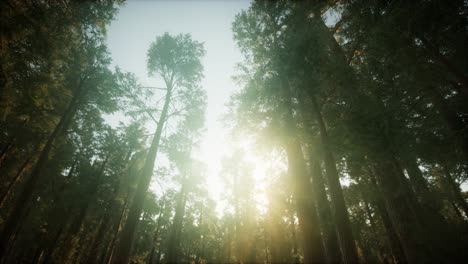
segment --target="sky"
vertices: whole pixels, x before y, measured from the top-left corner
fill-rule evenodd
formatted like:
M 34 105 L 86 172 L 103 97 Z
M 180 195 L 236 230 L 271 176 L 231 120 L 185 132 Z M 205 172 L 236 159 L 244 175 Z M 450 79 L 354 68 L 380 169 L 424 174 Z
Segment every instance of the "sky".
M 173 34 L 187 33 L 191 34 L 193 39 L 204 43 L 206 54 L 202 62 L 204 66 L 204 78 L 201 84 L 206 91 L 208 97 L 206 113 L 206 130 L 201 141 L 200 148 L 192 156 L 207 163 L 208 170 L 207 175 L 208 189 L 214 199 L 219 199 L 222 192 L 222 185 L 219 174 L 221 157 L 232 151 L 230 142 L 229 131 L 224 127 L 222 119 L 227 110 L 226 104 L 229 100 L 231 94 L 238 88 L 232 79 L 236 72 L 235 65 L 242 61 L 242 56 L 234 42 L 231 27 L 235 17 L 242 9 L 247 9 L 251 2 L 242 0 L 210 1 L 140 1 L 128 1 L 120 10 L 116 18 L 110 25 L 107 32 L 107 42 L 114 66 L 118 66 L 124 71 L 133 72 L 144 86 L 159 86 L 154 78 L 149 77 L 146 66 L 147 52 L 151 43 L 160 35 L 166 32 Z M 260 166 L 259 170 L 266 170 Z

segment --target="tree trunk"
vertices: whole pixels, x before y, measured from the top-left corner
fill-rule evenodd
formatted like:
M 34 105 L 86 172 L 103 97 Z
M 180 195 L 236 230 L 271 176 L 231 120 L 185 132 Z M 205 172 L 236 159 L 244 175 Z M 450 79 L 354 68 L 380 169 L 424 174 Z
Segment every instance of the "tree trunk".
M 313 186 L 314 196 L 317 202 L 318 213 L 320 221 L 324 235 L 324 243 L 327 255 L 327 259 L 329 263 L 339 263 L 342 257 L 341 254 L 337 236 L 336 229 L 335 219 L 333 217 L 328 198 L 326 193 L 325 184 L 323 180 L 322 171 L 318 157 L 315 157 L 310 154 L 310 163 L 312 175 L 312 180 Z
M 77 92 L 73 97 L 67 108 L 61 118 L 59 122 L 55 127 L 53 131 L 49 136 L 30 175 L 24 185 L 22 190 L 19 195 L 9 216 L 6 220 L 3 230 L 0 236 L 0 260 L 5 256 L 6 250 L 13 233 L 17 228 L 24 213 L 28 202 L 32 199 L 36 187 L 42 175 L 42 172 L 45 168 L 48 160 L 49 154 L 55 141 L 61 133 L 67 129 L 71 122 L 73 117 L 77 110 L 80 96 L 81 84 L 80 85 Z
M 375 174 L 377 178 L 380 192 L 382 193 L 389 216 L 401 243 L 408 263 L 412 263 L 431 262 L 431 253 L 427 244 L 421 238 L 425 237 L 417 216 L 408 203 L 404 188 L 401 184 L 399 180 L 395 178 L 396 170 L 392 162 L 386 161 L 382 161 L 376 165 L 377 171 Z
M 100 250 L 101 243 L 105 234 L 111 219 L 110 220 L 111 216 L 110 211 L 113 208 L 109 208 L 104 214 L 103 218 L 100 224 L 98 231 L 95 236 L 91 244 L 90 251 L 88 255 L 86 263 L 98 263 L 97 255 Z
M 324 154 L 324 158 L 329 190 L 334 209 L 334 213 L 339 241 L 344 264 L 345 263 L 358 263 L 358 258 L 356 248 L 349 220 L 349 216 L 339 180 L 338 172 L 336 168 L 336 164 L 331 150 L 327 132 L 324 121 L 317 103 L 313 97 L 311 98 L 312 104 L 312 108 L 317 120 L 319 127 L 322 146 L 322 150 Z
M 71 224 L 66 236 L 65 237 L 65 241 L 62 243 L 63 247 L 62 249 L 63 259 L 68 260 L 72 258 L 72 254 L 76 254 L 75 247 L 79 246 L 80 239 L 77 235 L 81 232 L 83 224 L 84 223 L 90 206 L 96 196 L 101 179 L 104 173 L 105 168 L 109 159 L 110 154 L 107 155 L 94 177 L 90 182 L 89 191 L 83 195 L 82 203 L 80 207 L 77 215 Z
M 9 137 L 8 141 L 7 142 L 3 148 L 1 149 L 0 154 L 0 169 L 3 164 L 3 162 L 12 146 L 13 146 L 13 137 Z
M 372 172 L 370 172 L 370 182 L 373 187 L 373 191 L 375 195 L 374 203 L 381 218 L 383 225 L 384 226 L 389 243 L 395 263 L 407 263 L 406 258 L 397 234 L 392 224 L 389 216 L 387 212 L 383 201 L 375 178 Z
M 148 260 L 148 264 L 153 264 L 154 260 L 154 256 L 156 248 L 156 244 L 159 237 L 160 227 L 161 229 L 162 216 L 166 206 L 166 202 L 164 201 L 159 213 L 158 217 L 157 224 L 153 239 L 152 243 L 152 247 L 149 259 Z
M 323 244 L 320 232 L 318 218 L 315 205 L 312 199 L 309 195 L 312 188 L 308 174 L 306 171 L 305 163 L 300 145 L 294 140 L 287 145 L 286 150 L 288 161 L 288 170 L 294 182 L 294 195 L 296 202 L 296 208 L 299 220 L 299 223 L 303 236 L 304 263 L 321 263 L 325 262 L 325 256 L 323 248 Z
M 162 250 L 160 249 L 158 249 L 158 251 L 156 259 L 156 264 L 160 264 L 161 260 Z
M 64 225 L 62 225 L 56 233 L 49 248 L 47 249 L 44 257 L 43 263 L 50 263 L 50 258 L 51 258 L 55 248 L 56 248 L 57 245 L 60 237 L 62 233 Z
M 166 94 L 165 101 L 153 139 L 140 176 L 135 196 L 130 207 L 130 210 L 118 244 L 116 248 L 116 256 L 111 261 L 116 264 L 126 264 L 129 260 L 136 229 L 141 213 L 146 195 L 151 179 L 153 173 L 154 165 L 159 147 L 159 144 L 163 128 L 167 117 L 172 90 L 171 85 L 167 85 L 168 89 Z
M 435 206 L 437 203 L 433 197 L 427 181 L 424 177 L 415 158 L 406 159 L 405 166 L 412 186 L 415 192 L 420 199 L 421 203 L 431 206 Z
M 129 200 L 130 195 L 130 191 L 128 191 L 125 200 L 124 204 L 123 204 L 119 219 L 114 228 L 112 236 L 112 239 L 108 246 L 108 248 L 106 247 L 104 248 L 104 252 L 103 256 L 105 261 L 98 261 L 101 263 L 109 264 L 112 260 L 116 242 L 118 237 L 119 232 L 124 221 L 124 216 L 127 209 L 127 207 Z
M 30 156 L 24 161 L 17 171 L 16 175 L 15 176 L 8 185 L 7 189 L 5 191 L 2 195 L 0 199 L 0 208 L 3 208 L 3 206 L 8 197 L 9 197 L 10 193 L 15 185 L 16 185 L 21 178 L 25 170 L 26 172 L 28 165 L 32 158 L 32 156 Z
M 290 217 L 289 221 L 291 226 L 292 240 L 293 245 L 292 246 L 292 263 L 294 264 L 298 264 L 300 263 L 300 259 L 299 257 L 297 244 L 296 233 L 296 229 L 294 215 L 292 211 L 291 210 L 290 216 L 288 217 Z
M 185 181 L 179 194 L 179 199 L 178 199 L 172 227 L 168 242 L 168 246 L 167 257 L 166 262 L 171 263 L 178 263 L 180 239 L 183 222 L 185 212 L 185 208 L 187 199 L 187 187 Z
M 293 99 L 291 93 L 287 80 L 282 79 L 284 99 L 285 122 L 289 132 L 289 137 L 285 143 L 285 147 L 288 161 L 288 171 L 293 183 L 293 192 L 296 203 L 296 209 L 299 220 L 299 225 L 302 231 L 303 238 L 304 263 L 324 263 L 326 259 L 320 228 L 315 202 L 310 194 L 312 190 L 311 177 L 307 170 L 301 146 L 297 138 L 297 126 L 293 117 L 291 100 Z
M 312 180 L 313 195 L 316 205 L 320 224 L 323 234 L 324 245 L 326 256 L 328 263 L 339 263 L 342 258 L 337 237 L 335 221 L 334 221 L 327 196 L 322 173 L 320 158 L 317 152 L 313 150 L 312 143 L 308 148 L 308 156 L 310 169 Z M 305 132 L 310 136 L 314 135 L 311 129 L 312 126 L 309 118 L 310 111 L 307 111 L 305 103 L 304 96 L 299 96 L 298 100 L 302 122 L 304 126 Z
M 353 118 L 346 124 L 358 134 L 379 139 L 374 142 L 362 142 L 363 147 L 367 150 L 369 155 L 373 156 L 376 162 L 379 173 L 377 173 L 378 183 L 382 188 L 382 192 L 389 215 L 402 243 L 407 259 L 409 263 L 418 263 L 438 259 L 442 256 L 433 254 L 434 250 L 429 250 L 430 246 L 435 246 L 431 238 L 429 242 L 421 243 L 421 237 L 430 237 L 431 234 L 424 233 L 417 212 L 417 205 L 413 203 L 413 198 L 408 191 L 408 186 L 402 184 L 402 172 L 396 167 L 394 155 L 390 147 L 392 145 L 385 141 L 386 134 L 381 135 L 365 126 L 356 126 L 353 120 L 366 118 L 370 122 L 374 122 L 371 127 L 384 127 L 385 125 L 379 118 L 378 113 L 384 113 L 384 109 L 371 98 L 358 90 L 358 83 L 353 69 L 349 66 L 343 51 L 319 14 L 314 10 L 315 15 L 312 19 L 312 23 L 323 36 L 325 46 L 329 47 L 333 54 L 332 58 L 342 70 L 343 77 L 338 80 L 338 84 L 344 100 L 353 107 L 350 114 Z M 364 109 L 376 109 L 374 116 L 370 115 Z M 366 108 L 358 107 L 366 104 Z M 442 248 L 436 246 L 437 250 Z
M 464 212 L 466 217 L 468 218 L 468 205 L 466 201 L 463 197 L 459 186 L 450 174 L 448 167 L 444 164 L 443 166 L 442 164 L 443 169 L 444 179 L 447 185 L 452 193 L 454 200 Z

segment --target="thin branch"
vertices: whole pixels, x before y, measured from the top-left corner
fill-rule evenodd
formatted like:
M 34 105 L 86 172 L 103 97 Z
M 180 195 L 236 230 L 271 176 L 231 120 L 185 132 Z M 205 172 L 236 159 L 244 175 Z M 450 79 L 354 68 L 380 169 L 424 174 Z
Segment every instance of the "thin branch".
M 182 109 L 175 111 L 167 115 L 166 120 L 170 119 L 168 118 L 172 116 L 178 115 L 185 110 L 189 109 L 190 108 L 188 105 L 187 107 L 183 107 Z
M 137 103 L 138 105 L 143 104 L 144 106 L 144 103 L 136 97 L 137 96 L 130 92 L 129 91 L 127 95 Z M 151 112 L 146 109 L 142 109 L 142 111 L 145 111 L 152 120 L 157 124 L 158 122 L 156 118 L 155 118 Z
M 145 86 L 141 86 L 138 88 L 151 89 L 166 90 L 168 89 L 164 87 L 157 87 Z

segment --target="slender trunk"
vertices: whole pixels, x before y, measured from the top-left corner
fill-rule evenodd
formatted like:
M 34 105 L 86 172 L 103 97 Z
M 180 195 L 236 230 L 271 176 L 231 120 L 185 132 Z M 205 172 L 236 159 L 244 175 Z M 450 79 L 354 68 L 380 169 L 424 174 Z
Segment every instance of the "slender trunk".
M 46 251 L 43 262 L 41 263 L 50 263 L 50 258 L 51 258 L 55 248 L 56 248 L 57 245 L 60 237 L 62 233 L 64 225 L 62 225 L 59 229 L 54 237 L 52 242 L 50 246 Z
M 80 238 L 78 236 L 82 229 L 83 224 L 85 220 L 90 206 L 96 196 L 101 179 L 104 173 L 105 168 L 109 159 L 110 154 L 107 154 L 105 159 L 96 173 L 90 183 L 89 190 L 84 196 L 81 207 L 79 209 L 78 215 L 74 219 L 71 225 L 63 243 L 63 259 L 67 260 L 71 259 L 72 255 L 70 254 L 79 254 L 75 247 L 79 247 Z
M 269 264 L 270 262 L 269 256 L 268 249 L 267 239 L 265 233 L 264 234 L 264 248 L 265 260 L 265 264 Z
M 127 210 L 127 206 L 129 201 L 130 191 L 128 191 L 125 199 L 125 203 L 123 204 L 122 209 L 120 213 L 119 219 L 115 226 L 112 236 L 112 238 L 111 243 L 110 241 L 107 251 L 109 252 L 104 252 L 103 256 L 105 261 L 100 261 L 100 263 L 104 263 L 109 264 L 112 260 L 116 242 L 122 225 L 123 225 L 125 212 Z
M 401 243 L 408 263 L 416 263 L 427 262 L 431 260 L 430 253 L 428 246 L 421 238 L 425 236 L 413 209 L 408 203 L 404 188 L 398 179 L 394 176 L 397 172 L 392 162 L 382 161 L 376 165 L 378 173 L 375 174 L 378 181 L 379 189 L 382 194 L 389 216 Z
M 321 168 L 320 159 L 316 151 L 313 150 L 312 146 L 308 146 L 309 151 L 308 155 L 311 174 L 312 178 L 313 196 L 316 202 L 317 212 L 320 224 L 323 234 L 324 245 L 326 256 L 328 263 L 339 263 L 342 258 L 336 233 L 336 226 L 332 214 L 327 196 Z M 312 135 L 313 133 L 311 129 L 312 125 L 307 115 L 311 112 L 307 110 L 305 105 L 304 96 L 299 96 L 298 100 L 299 104 L 302 121 L 305 130 L 307 134 Z
M 149 256 L 147 263 L 148 264 L 153 264 L 154 261 L 153 261 L 155 249 L 155 246 L 153 245 L 150 253 Z
M 107 229 L 111 219 L 111 215 L 110 212 L 111 208 L 109 208 L 104 214 L 103 218 L 100 224 L 98 231 L 95 236 L 91 244 L 90 251 L 88 255 L 86 263 L 97 263 L 98 261 L 97 257 L 98 253 L 100 250 L 101 246 L 100 246 L 102 242 Z
M 32 264 L 37 263 L 39 263 L 40 258 L 43 254 L 42 246 L 39 246 L 35 251 L 35 252 L 31 260 L 31 262 Z
M 290 217 L 290 221 L 292 237 L 292 244 L 293 242 L 292 249 L 292 263 L 295 264 L 296 264 L 300 263 L 300 259 L 299 257 L 297 244 L 296 233 L 295 221 L 293 212 L 291 210 Z
M 122 178 L 117 182 L 117 186 L 114 187 L 113 194 L 107 203 L 107 209 L 104 214 L 103 219 L 100 226 L 97 234 L 91 244 L 91 249 L 88 255 L 86 263 L 101 263 L 107 252 L 107 248 L 108 242 L 106 238 L 109 228 L 109 226 L 112 222 L 112 213 L 114 210 L 118 210 L 118 204 L 115 198 L 119 192 L 121 186 Z M 129 148 L 125 156 L 123 164 L 129 164 L 130 159 L 134 148 L 133 144 Z M 127 203 L 128 196 L 124 199 Z M 72 169 L 76 166 L 74 162 Z
M 312 187 L 310 174 L 308 173 L 301 146 L 297 138 L 297 126 L 294 119 L 292 111 L 292 95 L 287 80 L 282 79 L 283 89 L 285 100 L 283 106 L 286 114 L 285 118 L 286 126 L 290 132 L 285 146 L 288 162 L 288 172 L 294 184 L 293 187 L 294 198 L 296 202 L 296 209 L 299 221 L 299 225 L 302 231 L 303 239 L 304 263 L 324 263 L 326 259 L 320 228 L 315 202 L 310 194 Z
M 32 158 L 32 156 L 30 156 L 23 162 L 17 171 L 16 175 L 15 176 L 8 185 L 6 190 L 5 191 L 2 195 L 0 199 L 0 208 L 3 208 L 4 203 L 7 199 L 9 197 L 10 193 L 15 185 L 18 183 L 27 167 Z
M 402 247 L 397 234 L 392 224 L 389 216 L 387 212 L 382 198 L 375 178 L 372 172 L 370 172 L 370 180 L 376 199 L 375 197 L 374 203 L 381 218 L 383 225 L 384 226 L 389 243 L 395 263 L 407 263 Z
M 232 240 L 231 233 L 231 229 L 230 231 L 228 227 L 227 230 L 228 233 L 227 237 L 228 235 L 227 242 L 227 252 L 226 256 L 227 260 L 224 262 L 228 263 L 231 263 L 231 244 Z
M 420 197 L 420 201 L 424 204 L 430 205 L 434 205 L 435 202 L 432 195 L 428 185 L 427 180 L 423 176 L 418 164 L 415 158 L 411 158 L 406 160 L 405 165 L 411 184 L 414 190 L 418 197 Z
M 464 155 L 468 160 L 468 137 L 466 131 L 466 126 L 456 112 L 455 112 L 448 106 L 446 101 L 437 89 L 436 87 L 430 86 L 426 90 L 430 96 L 437 110 L 443 118 L 447 125 L 450 130 L 451 134 L 461 146 Z
M 287 255 L 283 252 L 292 252 L 293 257 L 296 253 L 295 240 L 295 230 L 291 229 L 291 233 L 292 237 L 291 242 L 293 244 L 292 249 L 284 249 L 284 243 L 282 243 L 284 236 L 282 232 L 280 232 L 280 225 L 277 223 L 281 223 L 281 219 L 273 214 L 269 214 L 264 222 L 264 229 L 262 233 L 265 244 L 265 253 L 271 254 L 271 262 L 276 263 L 284 263 L 288 261 Z M 288 221 L 294 221 L 294 218 L 290 216 Z M 289 209 L 289 214 L 293 216 L 293 211 Z M 288 208 L 292 207 L 291 203 L 287 203 Z M 275 206 L 269 207 L 271 208 Z
M 171 95 L 172 88 L 171 85 L 167 85 L 168 87 L 164 105 L 157 126 L 156 131 L 154 136 L 141 173 L 134 198 L 130 207 L 130 210 L 118 244 L 116 248 L 116 256 L 112 260 L 113 263 L 118 264 L 126 264 L 129 260 L 136 229 L 141 213 L 146 194 L 150 183 L 159 146 L 159 144 L 163 128 L 167 117 Z
M 450 189 L 454 198 L 454 200 L 464 212 L 466 217 L 468 218 L 468 205 L 466 201 L 463 197 L 459 186 L 450 174 L 448 167 L 445 164 L 441 167 L 443 167 L 444 177 L 444 179 L 447 185 Z
M 404 174 L 403 167 L 401 166 L 399 161 L 395 158 L 395 154 L 391 153 L 391 158 L 387 156 L 387 160 L 391 160 L 392 161 L 395 173 L 394 176 L 399 182 L 399 187 L 400 185 L 402 194 L 406 199 L 407 205 L 410 207 L 417 222 L 418 225 L 424 228 L 428 228 L 432 223 L 426 219 L 428 211 L 423 207 L 418 200 L 416 195 L 414 191 L 411 187 L 411 183 Z
M 71 166 L 69 171 L 67 175 L 67 177 L 71 177 L 73 174 L 76 168 L 76 166 L 78 162 L 79 158 L 78 157 L 74 159 L 72 166 Z
M 25 211 L 27 203 L 32 199 L 36 187 L 42 175 L 42 171 L 46 168 L 49 154 L 55 141 L 62 131 L 66 130 L 70 124 L 74 115 L 77 111 L 79 100 L 79 90 L 76 95 L 72 99 L 57 125 L 55 127 L 53 131 L 49 136 L 45 145 L 41 152 L 37 161 L 30 175 L 25 183 L 21 192 L 11 212 L 4 225 L 3 231 L 0 236 L 0 260 L 5 256 L 6 250 L 13 233 L 16 230 Z
M 286 150 L 288 160 L 288 168 L 289 172 L 293 178 L 294 184 L 294 190 L 298 217 L 303 236 L 304 263 L 321 263 L 325 262 L 325 256 L 323 248 L 323 244 L 319 228 L 319 223 L 315 205 L 312 199 L 309 195 L 312 188 L 305 166 L 305 163 L 300 145 L 295 141 L 288 143 Z
M 163 212 L 165 209 L 165 202 L 164 202 L 162 207 L 160 210 L 157 222 L 157 226 L 155 231 L 152 243 L 152 247 L 150 255 L 148 262 L 148 264 L 152 264 L 154 261 L 154 255 L 156 248 L 156 244 L 159 237 L 159 232 L 161 227 L 162 217 Z
M 323 180 L 322 171 L 320 164 L 317 157 L 310 155 L 310 163 L 312 174 L 312 179 L 314 196 L 316 201 L 320 222 L 324 236 L 324 243 L 327 256 L 328 263 L 339 263 L 342 257 L 341 254 L 337 236 L 336 229 L 335 219 L 333 217 L 328 198 L 326 193 L 325 184 Z
M 324 154 L 324 158 L 329 190 L 333 205 L 336 224 L 339 242 L 344 263 L 358 263 L 358 258 L 356 248 L 351 228 L 347 209 L 339 180 L 338 172 L 336 168 L 336 164 L 331 150 L 327 132 L 324 121 L 316 101 L 315 98 L 311 97 L 313 111 L 315 115 L 319 125 L 322 148 Z
M 161 260 L 162 251 L 163 250 L 159 249 L 157 254 L 156 263 L 156 264 L 160 264 Z
M 357 231 L 356 233 L 355 231 L 355 241 L 357 249 L 359 249 L 361 259 L 363 263 L 376 263 L 378 262 L 376 257 L 367 246 L 367 243 L 364 242 L 362 237 L 361 236 L 361 232 Z
M 456 214 L 461 220 L 465 220 L 462 214 L 462 213 L 453 201 L 450 202 L 450 203 Z
M 187 196 L 186 183 L 184 183 L 181 190 L 179 194 L 179 198 L 177 202 L 176 211 L 174 217 L 173 226 L 172 224 L 171 232 L 168 243 L 167 259 L 166 262 L 171 263 L 178 263 L 180 238 L 185 210 L 186 203 L 187 199 L 186 194 Z
M 0 169 L 3 164 L 3 162 L 6 157 L 8 152 L 11 148 L 13 145 L 13 137 L 10 137 L 5 145 L 0 152 Z
M 197 254 L 195 263 L 198 264 L 200 264 L 203 258 L 204 258 L 205 250 L 205 235 L 201 234 L 202 235 L 200 243 L 201 245 L 199 250 Z M 202 227 L 203 225 L 203 213 L 204 209 L 203 202 L 201 204 L 199 219 L 199 226 Z
M 233 191 L 234 205 L 235 229 L 235 240 L 236 258 L 238 263 L 240 263 L 243 256 L 241 238 L 240 222 L 241 222 L 240 216 L 239 195 L 239 179 L 238 170 L 236 170 L 233 176 Z
M 453 226 L 449 225 L 443 215 L 440 213 L 441 203 L 430 189 L 427 181 L 424 177 L 415 158 L 406 159 L 406 167 L 411 184 L 412 185 L 417 197 L 419 197 L 419 201 L 415 201 L 420 211 L 418 214 L 420 218 L 420 222 L 424 224 L 426 229 L 434 230 L 431 234 L 432 239 L 435 243 L 439 243 L 441 247 L 445 247 L 444 243 L 441 238 L 446 238 L 448 243 L 451 238 L 447 237 L 447 234 L 451 231 Z
M 168 246 L 167 259 L 168 263 L 177 263 L 179 254 L 180 240 L 183 222 L 185 214 L 185 210 L 187 199 L 188 191 L 188 180 L 190 165 L 190 158 L 192 146 L 192 140 L 190 140 L 189 147 L 188 156 L 189 158 L 188 163 L 184 164 L 182 184 L 177 203 L 171 233 L 169 237 Z

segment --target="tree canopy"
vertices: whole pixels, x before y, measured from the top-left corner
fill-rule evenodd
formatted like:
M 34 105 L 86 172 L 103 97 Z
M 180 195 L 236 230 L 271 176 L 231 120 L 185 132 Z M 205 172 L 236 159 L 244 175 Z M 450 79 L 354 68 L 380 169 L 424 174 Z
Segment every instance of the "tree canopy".
M 113 66 L 106 38 L 108 26 L 124 6 L 122 1 L 56 2 L 5 1 L 0 8 L 0 263 L 414 263 L 462 263 L 468 260 L 468 196 L 466 188 L 468 177 L 468 6 L 466 1 L 276 1 L 256 0 L 232 19 L 232 37 L 242 56 L 233 80 L 239 86 L 231 95 L 221 121 L 230 130 L 232 142 L 210 148 L 219 158 L 219 164 L 199 153 L 210 124 L 206 119 L 210 100 L 203 82 L 205 55 L 210 52 L 209 45 L 190 34 L 163 33 L 154 37 L 146 53 L 146 68 L 152 86 L 145 86 L 136 74 Z M 208 176 L 215 166 L 221 183 L 215 185 Z M 220 192 L 219 198 L 212 195 L 213 188 Z M 113 124 L 116 115 L 121 122 Z

